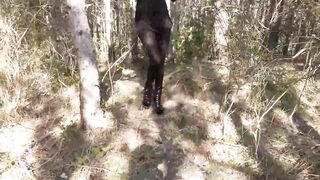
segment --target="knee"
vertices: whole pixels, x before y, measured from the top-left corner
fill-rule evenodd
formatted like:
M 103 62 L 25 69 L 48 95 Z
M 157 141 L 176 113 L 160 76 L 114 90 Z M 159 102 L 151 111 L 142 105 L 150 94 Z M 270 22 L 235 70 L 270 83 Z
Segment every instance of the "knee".
M 156 40 L 154 39 L 155 38 L 149 35 L 147 35 L 146 37 L 145 35 L 143 42 L 142 42 L 145 47 L 148 48 L 155 48 L 157 44 Z
M 163 60 L 161 58 L 161 54 L 159 52 L 155 51 L 149 51 L 148 55 L 149 54 L 150 61 L 150 65 L 153 66 L 161 66 L 163 64 Z
M 150 61 L 150 66 L 154 67 L 155 68 L 160 68 L 161 66 L 161 59 L 159 58 L 152 58 L 154 59 Z

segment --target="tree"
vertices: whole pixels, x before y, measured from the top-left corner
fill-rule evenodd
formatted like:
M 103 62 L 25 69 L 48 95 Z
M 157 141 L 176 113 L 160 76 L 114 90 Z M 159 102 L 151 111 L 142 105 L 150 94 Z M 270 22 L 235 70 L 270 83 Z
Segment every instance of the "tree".
M 300 4 L 300 0 L 298 0 L 294 2 L 287 2 L 286 6 L 288 7 L 287 10 L 288 8 L 285 18 L 284 16 L 284 21 L 282 30 L 285 37 L 284 44 L 282 50 L 283 55 L 286 56 L 288 55 L 289 51 L 290 38 L 292 33 L 294 30 L 294 19 L 297 9 Z
M 93 41 L 91 35 L 87 17 L 85 9 L 85 0 L 67 0 L 67 3 L 69 11 L 69 16 L 70 30 L 73 38 L 74 46 L 76 47 L 77 55 L 78 62 L 80 71 L 80 112 L 81 116 L 80 127 L 85 127 L 90 129 L 98 127 L 103 127 L 106 125 L 103 120 L 104 119 L 102 111 L 100 105 L 100 99 L 99 78 L 98 71 L 96 65 L 96 58 Z
M 280 2 L 279 2 L 275 0 L 270 0 L 269 13 L 270 20 L 269 25 L 269 30 L 268 45 L 268 49 L 271 50 L 275 49 L 278 44 L 279 39 L 280 27 L 282 19 L 283 13 L 284 0 L 280 0 Z
M 219 58 L 224 56 L 225 54 L 225 47 L 227 47 L 228 41 L 226 34 L 227 34 L 229 23 L 229 18 L 230 18 L 226 10 L 225 6 L 227 3 L 227 1 L 223 0 L 218 0 L 220 1 L 216 1 L 215 6 L 219 13 L 216 14 L 215 18 L 215 22 L 213 30 L 214 32 L 214 37 L 213 42 L 214 40 L 214 46 L 216 49 L 214 55 L 215 56 L 219 57 Z
M 131 45 L 132 51 L 131 49 L 132 62 L 137 62 L 138 58 L 139 49 L 138 48 L 138 37 L 135 31 L 135 24 L 134 20 L 135 12 L 136 1 L 134 0 L 130 0 L 130 16 L 132 17 L 131 20 Z
M 112 23 L 112 16 L 111 1 L 109 0 L 103 0 L 104 4 L 104 8 L 105 14 L 104 19 L 105 17 L 105 37 L 106 43 L 103 45 L 105 46 L 104 48 L 106 55 L 107 59 L 109 56 L 109 48 L 111 44 L 112 40 L 111 39 Z

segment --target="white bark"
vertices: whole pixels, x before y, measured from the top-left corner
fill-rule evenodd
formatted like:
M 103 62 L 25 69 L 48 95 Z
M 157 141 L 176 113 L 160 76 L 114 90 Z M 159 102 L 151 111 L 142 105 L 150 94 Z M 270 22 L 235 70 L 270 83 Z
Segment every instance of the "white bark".
M 139 52 L 138 45 L 138 37 L 135 31 L 135 24 L 134 19 L 135 15 L 136 1 L 137 0 L 130 0 L 130 12 L 132 17 L 131 20 L 131 45 L 132 49 L 131 52 L 132 62 L 138 62 L 138 56 Z
M 87 17 L 85 10 L 85 0 L 67 0 L 67 4 L 69 9 L 69 15 L 70 31 L 72 35 L 74 44 L 76 48 L 77 52 L 77 56 L 80 72 L 80 111 L 81 117 L 80 126 L 85 127 L 89 129 L 99 128 L 103 128 L 106 124 L 104 120 L 102 111 L 100 107 L 100 99 L 99 78 L 98 71 L 96 65 L 96 58 L 93 41 L 91 35 Z
M 107 45 L 106 49 L 108 50 L 110 48 L 107 48 L 111 45 L 111 41 L 112 25 L 112 18 L 113 20 L 112 16 L 111 5 L 111 0 L 103 0 L 105 8 L 104 10 L 105 12 L 105 33 L 106 47 Z
M 167 55 L 167 59 L 170 61 L 174 62 L 173 54 L 174 54 L 173 48 L 172 39 L 174 39 L 175 35 L 173 30 L 171 30 L 171 41 L 170 39 Z M 171 16 L 171 0 L 166 0 L 167 7 L 169 15 L 170 16 L 173 23 L 174 24 L 175 22 L 173 18 Z M 172 29 L 174 28 L 173 26 Z
M 215 37 L 215 48 L 217 49 L 216 51 L 219 57 L 227 57 L 225 56 L 224 55 L 226 46 L 227 46 L 228 41 L 227 34 L 226 35 L 229 25 L 229 18 L 230 18 L 225 8 L 225 4 L 227 4 L 225 0 L 218 0 L 216 3 L 216 9 L 219 11 L 215 20 L 215 25 L 214 30 L 215 34 L 214 39 Z
M 136 0 L 130 0 L 130 5 L 133 10 L 135 10 L 136 2 Z

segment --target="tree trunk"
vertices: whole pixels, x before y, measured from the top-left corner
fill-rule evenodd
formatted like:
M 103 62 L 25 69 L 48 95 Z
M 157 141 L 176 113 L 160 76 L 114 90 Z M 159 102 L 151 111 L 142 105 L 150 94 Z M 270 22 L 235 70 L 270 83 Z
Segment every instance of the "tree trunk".
M 75 68 L 75 63 L 76 65 L 74 58 L 70 58 L 69 54 L 69 50 L 73 43 L 67 42 L 66 38 L 64 38 L 66 33 L 64 33 L 68 31 L 68 19 L 65 17 L 61 7 L 63 2 L 54 0 L 50 0 L 46 2 L 48 2 L 48 6 L 51 7 L 48 13 L 48 21 L 51 27 L 49 33 L 50 42 L 51 42 L 54 50 L 52 51 L 52 55 L 56 54 L 54 55 L 60 56 L 69 67 L 70 69 L 74 70 Z
M 111 47 L 110 49 L 112 42 L 112 20 L 113 18 L 111 2 L 110 0 L 103 0 L 101 6 L 103 7 L 102 12 L 103 17 L 101 23 L 101 33 L 102 35 L 101 40 L 101 44 L 100 48 L 101 52 L 100 57 L 102 57 L 98 59 L 98 64 L 99 72 L 101 73 L 105 73 L 108 69 L 112 58 L 111 57 Z
M 305 2 L 304 7 L 304 16 L 301 20 L 300 25 L 298 32 L 298 41 L 295 48 L 295 54 L 297 54 L 300 50 L 304 48 L 308 40 L 307 36 L 308 37 L 312 36 L 313 32 L 314 34 L 315 24 L 318 23 L 315 16 L 313 14 L 311 9 L 317 5 L 312 3 L 314 2 L 309 1 L 311 2 Z
M 170 13 L 171 19 L 173 23 L 173 25 L 172 29 L 170 45 L 169 45 L 167 58 L 169 63 L 175 63 L 176 59 L 175 61 L 176 53 L 177 53 L 174 44 L 174 40 L 175 40 L 179 37 L 177 37 L 180 33 L 180 27 L 181 23 L 180 22 L 181 16 L 184 16 L 178 11 L 182 9 L 181 5 L 182 6 L 183 6 L 182 1 L 181 2 L 175 3 L 170 7 Z
M 291 40 L 291 36 L 295 29 L 293 25 L 294 24 L 294 20 L 297 9 L 300 4 L 300 0 L 296 0 L 298 1 L 288 3 L 284 6 L 288 8 L 288 12 L 286 14 L 286 18 L 285 16 L 282 30 L 285 37 L 285 41 L 282 50 L 282 52 L 284 56 L 288 56 L 289 54 L 289 47 Z
M 103 3 L 104 1 L 105 11 L 105 38 L 106 42 L 105 46 L 105 50 L 107 54 L 107 58 L 109 55 L 109 53 L 108 53 L 110 45 L 111 45 L 111 41 L 112 25 L 112 16 L 111 5 L 111 1 L 109 0 L 104 0 Z
M 282 49 L 282 52 L 284 56 L 287 56 L 289 51 L 290 38 L 293 30 L 293 22 L 295 10 L 296 9 L 292 8 L 290 9 L 289 10 L 288 15 L 286 19 L 284 21 L 284 25 L 283 32 L 285 37 L 285 41 Z
M 281 25 L 283 9 L 284 0 L 279 0 L 281 1 L 279 5 L 279 6 L 276 7 L 276 10 L 274 10 L 270 24 L 269 36 L 268 41 L 268 49 L 271 50 L 275 49 L 278 44 L 279 38 L 280 25 Z
M 167 58 L 169 61 L 170 62 L 174 62 L 173 49 L 173 45 L 172 40 L 174 36 L 174 33 L 172 29 L 171 32 L 172 30 L 171 35 L 171 41 L 170 39 L 169 44 L 167 52 Z M 171 11 L 171 0 L 166 0 L 166 2 L 168 10 L 169 16 L 170 16 L 172 21 L 174 22 L 172 18 Z
M 69 9 L 69 17 L 70 29 L 73 39 L 74 45 L 77 51 L 77 56 L 80 72 L 80 112 L 81 116 L 80 127 L 85 128 L 91 129 L 100 128 L 105 126 L 103 115 L 100 105 L 100 101 L 99 78 L 98 71 L 96 65 L 96 58 L 93 41 L 91 35 L 87 17 L 85 10 L 85 0 L 67 0 L 67 4 Z
M 135 14 L 135 8 L 136 4 L 135 0 L 130 0 L 130 14 L 132 18 L 131 19 L 131 46 L 132 48 L 131 52 L 132 62 L 137 62 L 138 60 L 139 49 L 138 48 L 138 37 L 135 31 L 135 24 L 134 20 Z
M 229 15 L 226 10 L 224 6 L 228 3 L 227 2 L 226 0 L 219 0 L 217 1 L 216 2 L 216 9 L 219 10 L 219 13 L 216 13 L 216 15 L 214 25 L 214 49 L 215 47 L 214 53 L 215 51 L 214 55 L 218 58 L 225 57 L 226 49 L 228 42 L 227 33 L 229 26 Z

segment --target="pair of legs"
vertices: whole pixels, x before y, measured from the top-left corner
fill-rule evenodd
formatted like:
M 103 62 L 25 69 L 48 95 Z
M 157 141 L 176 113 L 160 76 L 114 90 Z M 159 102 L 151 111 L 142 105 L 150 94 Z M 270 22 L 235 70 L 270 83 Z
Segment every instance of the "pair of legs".
M 138 32 L 138 36 L 140 39 L 149 57 L 149 64 L 147 76 L 147 80 L 145 85 L 143 101 L 143 105 L 148 107 L 151 105 L 152 95 L 153 91 L 154 102 L 157 114 L 161 114 L 163 112 L 163 108 L 161 104 L 161 98 L 163 81 L 164 71 L 164 64 L 167 52 L 171 34 L 171 30 L 165 28 L 163 29 L 158 29 L 157 31 L 150 29 L 144 29 Z M 152 87 L 154 83 L 154 88 Z

